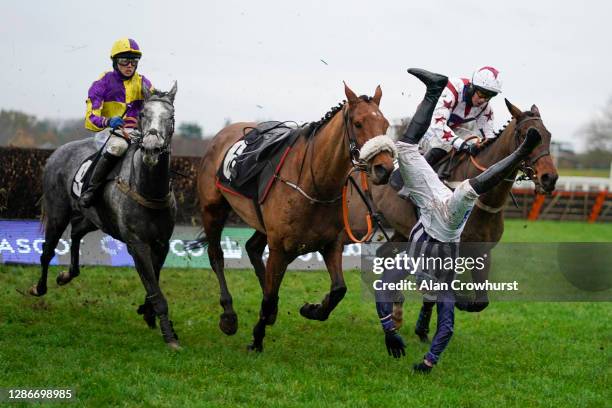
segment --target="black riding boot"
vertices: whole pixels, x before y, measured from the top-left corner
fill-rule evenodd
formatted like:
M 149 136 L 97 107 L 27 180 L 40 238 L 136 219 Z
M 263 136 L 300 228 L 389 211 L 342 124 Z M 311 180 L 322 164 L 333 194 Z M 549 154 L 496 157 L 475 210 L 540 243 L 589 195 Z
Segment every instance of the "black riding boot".
M 104 184 L 106 176 L 108 175 L 115 165 L 121 158 L 113 155 L 107 152 L 104 152 L 96 164 L 92 174 L 87 188 L 81 195 L 79 202 L 80 206 L 87 208 L 91 206 L 95 201 L 99 187 Z
M 479 175 L 474 178 L 469 179 L 470 184 L 477 194 L 482 194 L 490 190 L 503 180 L 519 163 L 527 158 L 531 152 L 541 143 L 541 137 L 538 131 L 531 127 L 527 132 L 527 136 L 521 145 L 511 154 L 493 165 Z
M 447 155 L 447 153 L 444 149 L 438 148 L 431 148 L 424 156 L 425 159 L 429 165 L 433 167 L 438 162 Z
M 425 84 L 427 88 L 423 101 L 419 105 L 405 133 L 400 137 L 400 141 L 417 145 L 419 141 L 431 125 L 432 115 L 439 98 L 448 82 L 448 78 L 446 76 L 419 69 L 412 68 L 407 71 L 415 76 Z

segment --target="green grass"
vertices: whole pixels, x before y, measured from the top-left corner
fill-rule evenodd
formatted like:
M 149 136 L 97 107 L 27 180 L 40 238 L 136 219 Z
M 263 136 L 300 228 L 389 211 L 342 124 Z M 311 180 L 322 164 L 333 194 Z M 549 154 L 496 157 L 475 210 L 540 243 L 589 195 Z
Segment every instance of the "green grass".
M 287 272 L 280 295 L 280 310 L 276 325 L 268 329 L 264 352 L 259 355 L 246 352 L 261 299 L 259 286 L 252 271 L 231 271 L 226 273 L 239 317 L 239 332 L 229 338 L 218 330 L 218 286 L 211 270 L 164 269 L 161 283 L 170 304 L 171 315 L 184 348 L 178 353 L 165 348 L 158 330 L 149 330 L 135 311 L 144 294 L 134 269 L 84 267 L 81 276 L 64 288 L 51 284 L 60 267 L 51 268 L 49 293 L 42 299 L 26 298 L 14 290 L 26 288 L 38 278 L 38 267 L 0 266 L 0 387 L 75 387 L 79 406 L 398 406 L 463 406 L 467 407 L 514 406 L 606 406 L 610 400 L 610 343 L 612 308 L 609 303 L 493 303 L 481 314 L 457 313 L 456 335 L 431 376 L 412 375 L 410 368 L 428 349 L 409 334 L 417 313 L 418 304 L 406 304 L 407 358 L 397 361 L 387 356 L 373 304 L 362 301 L 359 272 L 346 271 L 349 293 L 327 322 L 311 322 L 299 316 L 298 310 L 304 301 L 318 301 L 330 285 L 327 272 Z M 562 233 L 588 238 L 596 235 L 612 241 L 612 226 L 580 224 L 530 223 L 507 222 L 506 241 L 556 241 Z
M 502 242 L 612 242 L 612 223 L 602 223 L 590 224 L 583 222 L 577 222 L 537 221 L 520 220 L 514 219 L 512 220 L 506 220 L 504 226 L 504 234 L 502 238 Z
M 558 169 L 559 175 L 564 176 L 574 176 L 593 177 L 597 177 L 610 178 L 610 169 Z

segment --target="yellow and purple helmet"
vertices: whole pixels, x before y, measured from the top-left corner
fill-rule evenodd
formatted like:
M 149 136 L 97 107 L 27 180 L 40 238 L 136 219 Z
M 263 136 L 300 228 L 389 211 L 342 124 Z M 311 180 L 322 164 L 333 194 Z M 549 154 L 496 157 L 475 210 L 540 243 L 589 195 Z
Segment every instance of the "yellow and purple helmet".
M 142 53 L 138 45 L 135 40 L 128 38 L 123 38 L 118 40 L 113 44 L 110 55 L 111 60 L 120 54 L 128 53 L 133 54 L 136 56 L 142 56 Z

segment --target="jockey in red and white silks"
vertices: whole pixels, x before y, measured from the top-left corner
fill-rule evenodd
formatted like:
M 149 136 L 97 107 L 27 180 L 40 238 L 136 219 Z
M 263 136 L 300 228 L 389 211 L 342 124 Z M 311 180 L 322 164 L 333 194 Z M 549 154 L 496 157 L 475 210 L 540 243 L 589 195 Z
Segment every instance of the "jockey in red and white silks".
M 501 92 L 501 76 L 497 69 L 488 66 L 479 69 L 473 75 L 471 81 L 465 78 L 450 79 L 436 105 L 430 126 L 422 140 L 420 146 L 422 151 L 428 152 L 432 149 L 440 149 L 445 152 L 449 152 L 454 147 L 457 151 L 465 150 L 473 154 L 478 152 L 468 150 L 469 146 L 457 131 L 470 124 L 473 129 L 473 134 L 483 139 L 495 138 L 494 125 L 494 114 L 489 99 Z

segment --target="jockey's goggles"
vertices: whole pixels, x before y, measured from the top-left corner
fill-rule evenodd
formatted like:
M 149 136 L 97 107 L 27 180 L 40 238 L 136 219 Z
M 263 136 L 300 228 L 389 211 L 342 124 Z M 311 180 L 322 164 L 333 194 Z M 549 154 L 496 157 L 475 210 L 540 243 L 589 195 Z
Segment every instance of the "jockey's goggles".
M 119 66 L 126 67 L 126 66 L 131 65 L 134 67 L 138 66 L 139 58 L 125 58 L 121 57 L 123 58 L 117 58 L 116 61 Z
M 476 93 L 480 98 L 487 99 L 487 100 L 492 98 L 497 95 L 497 93 L 480 88 L 476 88 Z

